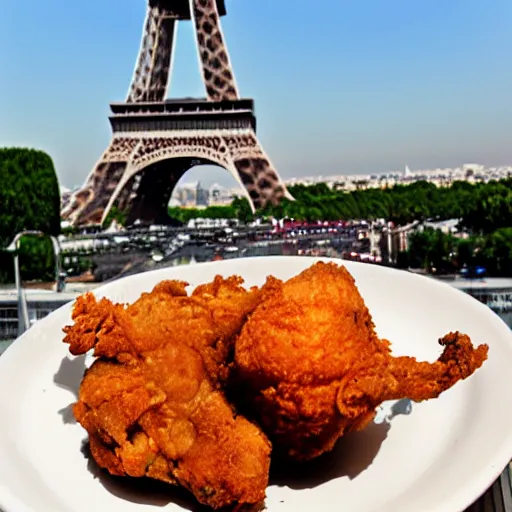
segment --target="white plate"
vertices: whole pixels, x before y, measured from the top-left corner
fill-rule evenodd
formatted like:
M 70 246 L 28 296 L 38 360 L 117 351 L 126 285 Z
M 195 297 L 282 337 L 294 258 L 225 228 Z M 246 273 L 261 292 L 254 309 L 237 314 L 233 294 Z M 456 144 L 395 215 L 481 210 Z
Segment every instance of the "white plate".
M 403 401 L 391 412 L 390 404 L 380 413 L 378 421 L 366 430 L 344 438 L 331 456 L 317 461 L 307 474 L 275 478 L 268 489 L 266 502 L 269 512 L 298 510 L 368 512 L 460 512 L 472 503 L 493 483 L 512 456 L 512 332 L 492 311 L 469 296 L 435 280 L 372 265 L 344 262 L 353 275 L 372 314 L 380 335 L 391 340 L 394 353 L 433 361 L 441 350 L 436 340 L 449 331 L 459 330 L 471 335 L 474 344 L 489 343 L 489 360 L 470 379 L 458 383 L 438 399 L 412 405 L 410 412 Z M 169 503 L 169 496 L 163 491 L 144 493 L 137 487 L 130 489 L 120 480 L 98 475 L 93 464 L 88 463 L 80 448 L 86 436 L 81 426 L 69 422 L 69 404 L 73 402 L 84 368 L 84 357 L 72 358 L 62 340 L 61 328 L 70 322 L 70 305 L 66 305 L 39 322 L 12 345 L 0 359 L 0 508 L 7 512 L 127 512 L 192 510 L 193 502 Z M 137 275 L 107 284 L 96 291 L 97 296 L 107 296 L 116 301 L 131 302 L 162 279 L 179 278 L 195 285 L 211 280 L 215 274 L 244 276 L 247 285 L 261 285 L 269 273 L 284 279 L 293 276 L 320 258 L 266 257 L 225 261 L 164 269 Z

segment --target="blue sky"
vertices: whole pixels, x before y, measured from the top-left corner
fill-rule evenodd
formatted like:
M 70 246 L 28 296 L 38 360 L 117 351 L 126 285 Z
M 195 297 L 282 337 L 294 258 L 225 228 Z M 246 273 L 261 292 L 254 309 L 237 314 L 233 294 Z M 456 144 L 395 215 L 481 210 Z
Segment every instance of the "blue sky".
M 226 0 L 228 16 L 223 19 L 223 28 L 241 95 L 255 98 L 260 140 L 283 177 L 297 176 L 381 172 L 403 168 L 406 163 L 413 169 L 456 165 L 471 161 L 492 165 L 512 163 L 512 4 L 511 0 Z M 2 0 L 0 7 L 0 145 L 32 146 L 47 150 L 53 157 L 62 185 L 80 185 L 111 139 L 107 117 L 109 101 L 124 101 L 138 53 L 146 0 L 89 0 L 85 3 L 65 0 Z M 181 23 L 170 96 L 204 96 L 189 22 Z M 224 170 L 203 169 L 200 173 L 195 169 L 185 176 L 232 183 Z

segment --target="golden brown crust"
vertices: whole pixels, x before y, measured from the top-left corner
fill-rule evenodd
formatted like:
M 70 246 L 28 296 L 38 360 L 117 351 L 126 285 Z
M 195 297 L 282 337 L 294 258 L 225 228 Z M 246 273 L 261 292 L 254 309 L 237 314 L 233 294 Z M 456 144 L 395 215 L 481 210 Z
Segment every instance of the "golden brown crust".
M 244 400 L 273 442 L 275 451 L 296 459 L 310 459 L 332 449 L 337 439 L 346 432 L 363 428 L 372 420 L 376 406 L 386 400 L 406 397 L 416 400 L 434 398 L 460 380 L 471 375 L 486 359 L 488 347 L 484 345 L 474 349 L 468 337 L 457 333 L 447 335 L 441 342 L 446 347 L 438 361 L 433 363 L 419 362 L 410 357 L 392 358 L 389 342 L 378 338 L 369 312 L 356 286 L 354 279 L 344 267 L 333 264 L 318 263 L 285 283 L 273 283 L 274 293 L 267 295 L 249 318 L 236 342 L 235 355 L 238 382 L 245 386 Z
M 238 504 L 255 504 L 264 500 L 270 461 L 270 444 L 264 434 L 254 425 L 241 416 L 237 416 L 219 388 L 227 353 L 234 337 L 240 330 L 246 317 L 258 302 L 258 290 L 245 291 L 239 278 L 216 278 L 213 284 L 198 288 L 191 297 L 186 295 L 186 282 L 163 281 L 150 293 L 144 294 L 133 305 L 126 307 L 112 303 L 106 299 L 97 301 L 91 293 L 77 299 L 73 312 L 74 325 L 66 328 L 65 342 L 69 344 L 71 353 L 80 354 L 94 348 L 94 355 L 99 358 L 85 374 L 74 409 L 75 417 L 89 433 L 91 452 L 97 463 L 114 475 L 145 476 L 184 486 L 191 491 L 200 502 L 215 508 Z

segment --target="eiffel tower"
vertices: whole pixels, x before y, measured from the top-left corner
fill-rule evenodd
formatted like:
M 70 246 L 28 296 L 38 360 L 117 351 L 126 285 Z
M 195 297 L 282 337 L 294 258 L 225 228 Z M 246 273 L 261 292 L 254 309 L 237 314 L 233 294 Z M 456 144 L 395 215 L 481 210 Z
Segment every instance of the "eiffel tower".
M 110 122 L 113 134 L 110 144 L 88 177 L 83 187 L 72 194 L 62 209 L 62 217 L 74 226 L 102 225 L 113 206 L 126 214 L 126 223 L 159 224 L 168 222 L 167 208 L 174 187 L 185 172 L 195 165 L 210 164 L 221 166 L 231 173 L 245 192 L 253 211 L 270 203 L 276 205 L 283 197 L 292 198 L 257 139 L 253 99 L 240 98 L 221 28 L 220 17 L 226 14 L 224 0 L 149 0 L 140 52 L 126 102 L 111 104 Z M 191 20 L 194 27 L 201 71 L 206 93 L 206 99 L 167 100 L 167 92 L 172 66 L 177 30 L 177 23 L 182 20 Z

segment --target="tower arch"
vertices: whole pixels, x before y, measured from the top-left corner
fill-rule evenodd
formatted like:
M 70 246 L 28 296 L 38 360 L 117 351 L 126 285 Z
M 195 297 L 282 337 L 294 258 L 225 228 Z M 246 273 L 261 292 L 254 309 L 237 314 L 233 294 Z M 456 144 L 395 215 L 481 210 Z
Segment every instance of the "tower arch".
M 149 158 L 127 167 L 125 174 L 126 178 L 119 181 L 118 185 L 105 208 L 100 222 L 103 224 L 114 206 L 127 213 L 126 221 L 129 226 L 138 220 L 144 224 L 166 224 L 168 220 L 167 210 L 172 195 L 181 178 L 190 170 L 195 167 L 212 165 L 223 169 L 231 175 L 252 206 L 252 199 L 243 184 L 233 163 L 219 157 L 208 158 L 199 156 L 193 152 L 183 153 L 178 156 L 171 151 L 155 153 Z

